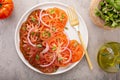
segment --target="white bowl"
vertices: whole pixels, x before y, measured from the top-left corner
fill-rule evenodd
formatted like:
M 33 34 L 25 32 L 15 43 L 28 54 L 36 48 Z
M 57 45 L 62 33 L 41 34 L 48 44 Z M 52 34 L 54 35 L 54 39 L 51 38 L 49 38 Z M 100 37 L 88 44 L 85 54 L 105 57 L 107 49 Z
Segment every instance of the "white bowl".
M 80 59 L 79 61 L 68 66 L 63 68 L 59 68 L 56 72 L 52 73 L 44 73 L 40 71 L 36 68 L 29 64 L 29 63 L 24 57 L 21 51 L 20 50 L 20 46 L 19 42 L 20 44 L 20 39 L 19 34 L 20 28 L 22 24 L 26 19 L 30 13 L 34 10 L 39 9 L 44 9 L 52 7 L 57 7 L 63 9 L 65 11 L 66 11 L 68 7 L 69 6 L 61 3 L 53 2 L 51 3 L 50 1 L 49 3 L 45 3 L 39 4 L 33 7 L 24 13 L 20 20 L 19 21 L 16 28 L 15 35 L 15 44 L 18 55 L 23 62 L 31 69 L 39 73 L 50 75 L 53 75 L 63 73 L 71 69 L 78 64 L 81 60 Z M 86 48 L 87 48 L 88 40 L 88 31 L 85 23 L 81 16 L 77 13 L 79 16 L 80 26 L 79 24 L 80 29 L 79 29 L 83 38 L 83 39 L 85 43 Z M 67 27 L 69 28 L 68 32 L 67 30 L 65 31 L 70 34 L 67 35 L 71 38 L 69 39 L 75 39 L 80 42 L 77 34 L 75 30 L 70 26 L 69 22 L 68 20 Z M 81 59 L 84 57 L 82 55 L 82 58 Z

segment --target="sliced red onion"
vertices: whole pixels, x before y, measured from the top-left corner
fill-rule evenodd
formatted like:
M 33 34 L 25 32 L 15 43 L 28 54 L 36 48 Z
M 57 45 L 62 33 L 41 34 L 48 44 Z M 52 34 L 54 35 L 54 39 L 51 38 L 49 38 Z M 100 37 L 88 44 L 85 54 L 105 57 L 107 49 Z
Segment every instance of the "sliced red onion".
M 62 63 L 66 63 L 65 64 L 71 61 L 72 57 L 72 53 L 70 49 L 68 48 L 65 49 L 68 50 L 70 55 L 68 60 Z
M 34 47 L 36 46 L 36 45 L 32 43 L 29 37 L 30 37 L 30 35 L 31 31 L 35 28 L 31 28 L 28 33 L 27 37 L 28 43 Z
M 69 38 L 67 34 L 68 33 L 63 32 L 66 34 L 68 42 L 66 46 L 64 47 L 63 48 L 61 51 L 62 52 L 66 50 L 70 42 Z
M 41 10 L 40 15 L 40 19 L 41 23 L 47 27 L 51 27 L 45 23 L 42 19 L 42 17 L 46 16 L 50 16 L 48 17 L 53 18 L 52 16 L 48 14 L 44 14 L 42 15 L 43 10 Z
M 50 27 L 50 25 L 47 25 L 42 19 L 42 17 L 46 16 L 49 16 L 51 18 L 53 17 L 48 14 L 44 14 L 43 15 L 42 14 L 40 19 L 41 23 L 47 27 Z
M 48 52 L 49 48 L 49 46 L 47 42 L 46 44 L 46 48 L 41 52 L 42 54 Z
M 40 24 L 41 19 L 40 21 L 41 18 L 41 14 L 42 16 L 43 8 L 40 12 L 39 17 L 39 26 Z
M 50 15 L 48 14 L 44 14 L 40 17 L 49 16 L 50 18 L 54 18 Z
M 49 64 L 41 65 L 39 66 L 43 67 L 47 67 L 53 64 L 56 58 L 56 56 L 54 52 L 53 59 Z

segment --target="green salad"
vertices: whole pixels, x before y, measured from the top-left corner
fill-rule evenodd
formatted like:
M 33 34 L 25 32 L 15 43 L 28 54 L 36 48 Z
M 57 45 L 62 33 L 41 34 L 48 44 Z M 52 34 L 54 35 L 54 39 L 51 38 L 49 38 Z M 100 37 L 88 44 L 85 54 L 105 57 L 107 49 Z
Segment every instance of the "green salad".
M 103 25 L 108 26 L 111 28 L 115 28 L 120 27 L 120 0 L 104 0 L 100 2 L 99 7 L 98 9 L 97 7 L 95 14 L 105 21 L 105 24 Z

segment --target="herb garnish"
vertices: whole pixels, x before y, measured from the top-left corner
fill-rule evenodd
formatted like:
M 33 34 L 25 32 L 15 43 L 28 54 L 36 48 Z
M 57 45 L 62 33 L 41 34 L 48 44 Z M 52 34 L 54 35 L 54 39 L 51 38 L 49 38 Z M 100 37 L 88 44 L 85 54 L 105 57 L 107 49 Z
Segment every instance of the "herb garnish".
M 55 44 L 52 48 L 52 49 L 54 52 L 57 48 Z
M 42 48 L 42 45 L 40 44 L 37 45 L 38 48 Z
M 31 19 L 34 23 L 36 20 L 36 18 L 32 16 L 31 15 Z
M 23 25 L 22 30 L 26 31 L 26 26 L 24 26 Z
M 61 22 L 64 18 L 64 14 L 61 14 L 60 20 Z
M 53 10 L 50 11 L 50 14 L 54 14 L 55 12 L 54 8 Z
M 64 58 L 60 57 L 59 56 L 58 61 L 62 61 L 63 59 Z
M 31 35 L 34 35 L 35 33 L 36 32 L 31 32 Z
M 37 54 L 35 58 L 37 59 L 35 60 L 39 60 L 40 58 L 38 54 Z
M 68 30 L 68 27 L 65 27 L 66 30 Z
M 74 47 L 77 47 L 78 46 L 78 42 L 75 42 L 74 45 Z
M 50 37 L 51 35 L 52 34 L 48 31 L 44 31 L 42 35 L 43 37 L 47 37 L 45 36 Z

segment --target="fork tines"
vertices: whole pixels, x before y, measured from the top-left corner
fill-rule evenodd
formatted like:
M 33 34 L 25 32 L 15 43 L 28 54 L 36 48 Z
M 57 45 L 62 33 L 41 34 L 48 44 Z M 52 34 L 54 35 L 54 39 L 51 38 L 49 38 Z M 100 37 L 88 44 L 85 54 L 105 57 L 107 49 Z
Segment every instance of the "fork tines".
M 70 22 L 71 26 L 74 26 L 79 25 L 79 22 L 78 19 L 79 21 L 78 16 L 75 11 L 74 8 L 70 7 L 68 7 L 68 15 Z

